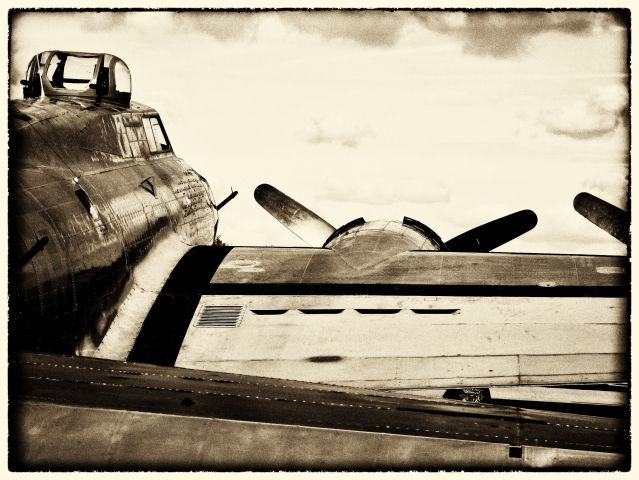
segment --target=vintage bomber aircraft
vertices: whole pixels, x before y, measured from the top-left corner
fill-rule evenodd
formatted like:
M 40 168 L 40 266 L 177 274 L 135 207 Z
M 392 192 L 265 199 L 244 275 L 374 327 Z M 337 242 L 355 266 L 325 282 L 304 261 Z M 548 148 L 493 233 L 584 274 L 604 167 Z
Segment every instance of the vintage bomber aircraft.
M 409 217 L 400 222 L 366 222 L 360 218 L 337 229 L 275 188 L 263 184 L 255 190 L 256 200 L 271 214 L 309 244 L 311 248 L 204 247 L 213 243 L 217 224 L 217 209 L 205 180 L 174 155 L 157 111 L 130 101 L 130 74 L 124 62 L 113 55 L 46 51 L 31 60 L 24 83 L 25 99 L 12 104 L 10 199 L 11 334 L 19 348 L 318 382 L 394 390 L 512 385 L 618 382 L 627 380 L 627 260 L 621 257 L 487 253 L 536 226 L 536 215 L 530 210 L 520 211 L 471 230 L 445 242 L 427 226 Z
M 403 390 L 434 386 L 478 386 L 625 381 L 626 377 L 627 259 L 612 257 L 501 254 L 484 253 L 534 227 L 537 218 L 530 211 L 518 212 L 443 243 L 427 226 L 407 218 L 401 223 L 355 221 L 337 230 L 271 186 L 258 186 L 255 197 L 269 212 L 314 246 L 310 248 L 213 247 L 219 210 L 234 194 L 216 206 L 205 180 L 174 155 L 157 111 L 130 101 L 130 74 L 123 61 L 112 55 L 53 51 L 34 56 L 23 82 L 25 99 L 10 104 L 9 213 L 10 343 L 10 461 L 14 468 L 246 468 L 248 458 L 259 468 L 479 468 L 561 467 L 618 468 L 625 464 L 627 431 L 623 420 L 535 412 L 504 407 L 478 408 L 352 388 L 347 385 Z M 574 206 L 595 224 L 627 236 L 627 223 L 597 199 L 581 195 Z M 347 386 L 324 386 L 263 377 L 302 378 Z M 247 447 L 233 452 L 226 447 L 240 441 Z M 173 366 L 218 370 L 199 373 Z M 232 372 L 258 372 L 262 377 L 248 377 Z M 388 456 L 371 455 L 381 448 Z

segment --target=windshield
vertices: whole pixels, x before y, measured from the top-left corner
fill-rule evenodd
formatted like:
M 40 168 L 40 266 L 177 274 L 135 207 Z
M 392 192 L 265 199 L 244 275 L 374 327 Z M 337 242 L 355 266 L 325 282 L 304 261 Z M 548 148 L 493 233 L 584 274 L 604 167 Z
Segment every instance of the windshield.
M 56 53 L 50 61 L 47 73 L 47 77 L 54 88 L 62 88 L 72 90 L 85 90 L 89 88 L 89 84 L 92 80 L 99 57 L 95 56 L 87 57 L 81 57 Z

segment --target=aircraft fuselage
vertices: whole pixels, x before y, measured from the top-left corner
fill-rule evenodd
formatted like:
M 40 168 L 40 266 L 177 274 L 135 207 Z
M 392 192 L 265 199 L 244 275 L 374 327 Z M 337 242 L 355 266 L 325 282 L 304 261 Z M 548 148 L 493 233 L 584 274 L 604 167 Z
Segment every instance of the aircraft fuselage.
M 210 190 L 204 178 L 173 153 L 158 113 L 153 109 L 134 103 L 127 107 L 105 103 L 98 105 L 75 98 L 55 98 L 41 97 L 15 101 L 11 103 L 9 173 L 11 334 L 13 347 L 69 353 L 82 353 L 97 347 L 113 319 L 131 309 L 144 310 L 180 258 L 191 246 L 213 244 L 217 225 L 217 214 Z

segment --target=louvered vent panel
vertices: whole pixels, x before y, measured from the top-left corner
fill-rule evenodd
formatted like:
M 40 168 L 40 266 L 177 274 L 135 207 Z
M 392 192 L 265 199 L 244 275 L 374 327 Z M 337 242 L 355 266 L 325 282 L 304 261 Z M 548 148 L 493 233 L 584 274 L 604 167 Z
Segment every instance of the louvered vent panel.
M 205 327 L 228 328 L 237 327 L 240 323 L 242 318 L 243 310 L 243 306 L 227 306 L 205 305 L 199 310 L 196 327 Z

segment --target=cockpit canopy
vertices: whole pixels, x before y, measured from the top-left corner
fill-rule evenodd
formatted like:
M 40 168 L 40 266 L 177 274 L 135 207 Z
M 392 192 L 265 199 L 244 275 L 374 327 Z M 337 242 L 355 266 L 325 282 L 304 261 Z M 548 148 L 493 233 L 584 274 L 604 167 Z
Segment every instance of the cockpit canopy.
M 93 100 L 97 103 L 106 102 L 129 107 L 131 97 L 131 78 L 129 68 L 121 59 L 111 54 L 56 51 L 47 51 L 34 56 L 27 69 L 26 79 L 21 81 L 24 98 L 30 98 L 39 97 L 43 95 L 49 97 L 78 97 Z

